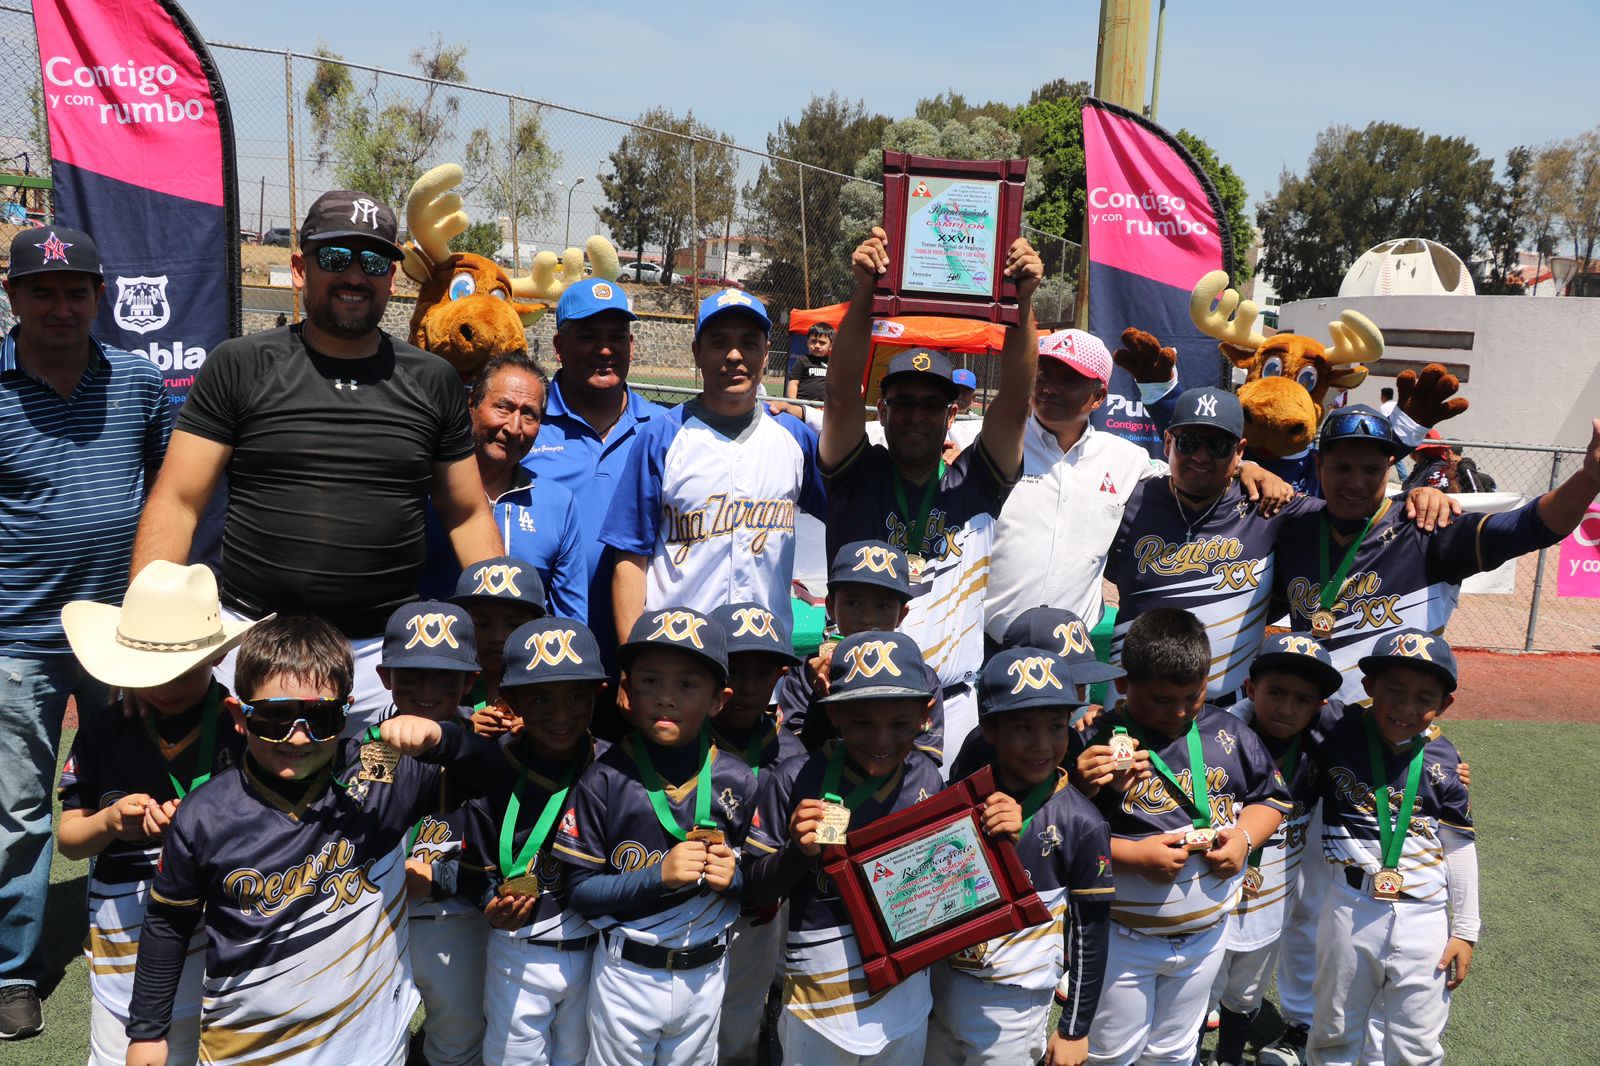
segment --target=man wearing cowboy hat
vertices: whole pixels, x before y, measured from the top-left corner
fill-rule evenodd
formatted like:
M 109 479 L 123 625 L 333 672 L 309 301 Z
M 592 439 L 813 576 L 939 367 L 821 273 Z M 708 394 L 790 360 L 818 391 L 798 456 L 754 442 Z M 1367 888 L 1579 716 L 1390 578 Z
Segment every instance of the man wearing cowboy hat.
M 0 1040 L 35 1036 L 42 1024 L 35 987 L 50 859 L 50 792 L 66 699 L 76 693 L 80 708 L 103 704 L 106 690 L 84 673 L 70 653 L 59 619 L 63 604 L 78 598 L 116 602 L 126 585 L 130 550 L 146 489 L 164 455 L 172 423 L 172 405 L 158 368 L 142 357 L 101 344 L 89 335 L 104 291 L 100 254 L 89 234 L 50 226 L 23 231 L 13 239 L 4 287 L 20 323 L 0 342 L 0 423 L 6 430 L 0 449 L 0 649 L 0 745 L 6 771 L 0 774 Z

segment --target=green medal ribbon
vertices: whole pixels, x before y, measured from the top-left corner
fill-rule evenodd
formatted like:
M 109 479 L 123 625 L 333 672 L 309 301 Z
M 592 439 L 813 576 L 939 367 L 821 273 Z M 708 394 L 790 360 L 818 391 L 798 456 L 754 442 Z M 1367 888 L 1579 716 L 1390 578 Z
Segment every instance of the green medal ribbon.
M 753 776 L 758 778 L 760 770 L 760 759 L 766 745 L 771 736 L 763 733 L 761 722 L 754 729 L 750 740 L 745 747 L 743 757 Z M 722 739 L 729 739 L 723 734 L 718 732 L 718 737 Z M 777 727 L 775 723 L 773 735 L 775 735 Z
M 929 479 L 924 489 L 917 514 L 913 519 L 908 503 L 904 482 L 897 468 L 892 475 L 898 510 L 905 518 L 908 524 L 906 553 L 920 556 L 933 502 L 946 470 L 946 463 L 940 459 L 937 474 Z
M 852 811 L 862 802 L 886 784 L 899 768 L 881 776 L 865 778 L 848 796 L 840 797 L 838 790 L 844 759 L 844 747 L 842 743 L 835 741 L 831 750 L 822 785 L 823 801 L 840 805 Z
M 220 716 L 221 688 L 214 683 L 208 690 L 203 709 L 196 765 L 197 774 L 186 787 L 172 772 L 168 761 L 167 775 L 179 799 L 185 798 L 189 792 L 211 780 L 218 721 Z M 145 726 L 150 735 L 159 742 L 153 723 L 146 717 Z
M 1279 772 L 1285 777 L 1286 783 L 1298 759 L 1302 735 L 1296 735 L 1291 741 L 1289 745 L 1277 761 Z M 1259 869 L 1262 858 L 1265 842 L 1260 846 L 1256 848 L 1248 855 L 1247 863 L 1250 868 Z
M 532 864 L 533 859 L 546 843 L 552 826 L 564 803 L 575 775 L 575 771 L 569 771 L 558 790 L 547 800 L 523 846 L 513 854 L 514 835 L 523 803 L 528 775 L 527 770 L 521 770 L 508 801 L 499 836 L 499 866 L 504 879 L 509 880 L 523 876 Z
M 667 798 L 660 778 L 651 761 L 642 738 L 640 743 L 630 744 L 629 751 L 638 765 L 655 814 L 662 827 L 678 841 L 687 840 L 687 833 L 680 826 Z M 701 764 L 697 777 L 695 803 L 695 829 L 717 829 L 710 813 L 712 767 L 714 760 L 711 756 L 712 747 L 708 730 L 702 728 L 699 739 Z
M 1059 774 L 1042 782 L 1031 790 L 1021 803 L 1023 818 L 1020 835 L 1025 835 L 1034 816 L 1040 808 L 1057 790 Z
M 1373 781 L 1375 801 L 1374 813 L 1379 831 L 1382 867 L 1388 869 L 1398 869 L 1409 828 L 1422 773 L 1426 743 L 1414 741 L 1398 818 L 1391 826 L 1389 815 L 1389 789 L 1384 765 L 1383 744 L 1370 711 L 1364 716 Z
M 1190 725 L 1186 735 L 1193 795 L 1181 787 L 1175 774 L 1139 730 L 1130 725 L 1130 730 L 1149 755 L 1152 764 L 1167 784 L 1177 803 L 1190 814 L 1195 829 L 1211 828 L 1210 796 L 1197 718 Z
M 1337 570 L 1330 579 L 1329 572 L 1331 525 L 1325 511 L 1321 514 L 1319 551 L 1321 588 L 1319 603 L 1321 609 L 1330 612 L 1342 589 L 1359 550 L 1376 519 L 1386 510 L 1386 503 L 1369 517 L 1359 536 L 1354 539 L 1347 550 Z

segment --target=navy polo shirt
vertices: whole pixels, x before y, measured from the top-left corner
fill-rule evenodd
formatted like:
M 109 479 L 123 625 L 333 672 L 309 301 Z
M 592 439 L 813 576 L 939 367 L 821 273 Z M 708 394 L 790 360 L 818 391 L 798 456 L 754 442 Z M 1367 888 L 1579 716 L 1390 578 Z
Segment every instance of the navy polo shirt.
M 132 544 L 148 487 L 164 455 L 173 424 L 173 407 L 159 368 L 143 357 L 94 342 L 94 356 L 69 399 L 17 365 L 15 328 L 0 345 L 0 573 L 0 650 L 15 654 L 57 654 L 69 651 L 58 615 L 66 602 L 81 599 L 118 604 L 126 589 Z

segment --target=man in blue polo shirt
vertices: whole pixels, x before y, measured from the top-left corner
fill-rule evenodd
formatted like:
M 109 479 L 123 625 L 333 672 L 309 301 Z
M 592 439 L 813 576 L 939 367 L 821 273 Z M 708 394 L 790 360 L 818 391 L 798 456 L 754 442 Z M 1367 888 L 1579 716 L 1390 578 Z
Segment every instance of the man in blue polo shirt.
M 107 700 L 106 690 L 84 673 L 71 653 L 60 622 L 60 608 L 72 599 L 119 603 L 126 588 L 132 542 L 148 485 L 164 456 L 174 415 L 159 369 L 142 357 L 103 345 L 89 335 L 104 288 L 98 248 L 87 234 L 61 227 L 26 230 L 14 238 L 4 287 L 19 320 L 0 348 L 0 551 L 0 788 L 0 1040 L 33 1037 L 42 1027 L 36 983 L 50 861 L 51 788 L 66 701 L 74 693 L 81 707 L 96 708 Z
M 542 479 L 564 486 L 575 498 L 588 568 L 588 625 L 606 647 L 615 639 L 611 602 L 613 560 L 598 539 L 620 477 L 642 427 L 665 410 L 628 389 L 627 381 L 632 353 L 632 324 L 637 318 L 621 285 L 599 279 L 584 279 L 565 290 L 557 304 L 554 346 L 561 365 L 551 382 L 543 426 L 524 464 Z

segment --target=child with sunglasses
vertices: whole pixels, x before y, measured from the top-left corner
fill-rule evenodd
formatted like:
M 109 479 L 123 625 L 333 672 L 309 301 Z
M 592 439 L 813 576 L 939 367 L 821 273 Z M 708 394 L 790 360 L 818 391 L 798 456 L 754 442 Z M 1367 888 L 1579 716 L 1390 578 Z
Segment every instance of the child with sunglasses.
M 142 930 L 128 1026 L 128 1066 L 160 1066 L 167 1061 L 167 1036 L 174 997 L 191 937 L 204 918 L 206 947 L 200 1032 L 201 1059 L 220 1066 L 271 1058 L 280 1065 L 343 1062 L 397 1066 L 406 1059 L 409 1025 L 417 1004 L 409 963 L 402 840 L 420 816 L 440 806 L 441 769 L 403 756 L 412 755 L 459 769 L 448 778 L 453 789 L 482 779 L 483 768 L 499 757 L 492 744 L 457 725 L 403 714 L 355 738 L 339 739 L 350 704 L 353 664 L 349 642 L 325 621 L 298 615 L 259 624 L 240 644 L 235 677 L 237 696 L 223 701 L 246 747 L 242 762 L 187 798 L 169 825 Z

